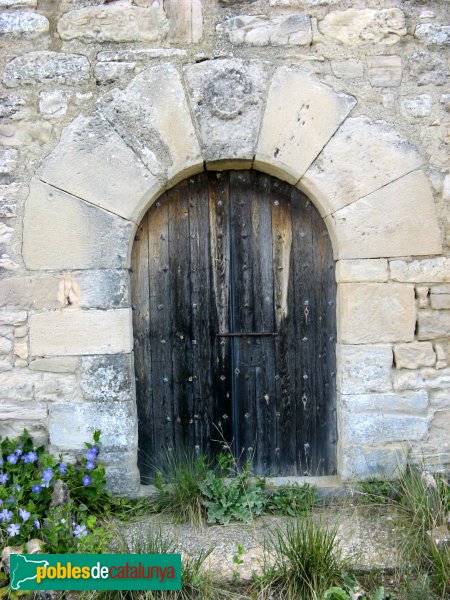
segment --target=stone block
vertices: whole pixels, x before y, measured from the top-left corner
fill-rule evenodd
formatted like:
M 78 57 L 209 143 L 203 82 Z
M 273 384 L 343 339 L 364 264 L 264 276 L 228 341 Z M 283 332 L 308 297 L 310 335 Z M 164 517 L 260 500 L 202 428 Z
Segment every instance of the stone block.
M 427 310 L 419 311 L 418 324 L 418 340 L 425 340 L 449 337 L 450 331 L 450 311 L 441 310 L 437 311 Z
M 422 171 L 416 171 L 398 179 L 378 190 L 337 211 L 326 218 L 335 243 L 333 245 L 336 257 L 341 259 L 370 258 L 433 254 L 438 254 L 442 251 L 441 238 L 431 188 L 426 177 Z
M 140 64 L 144 64 L 151 60 L 156 58 L 161 59 L 166 59 L 176 57 L 183 57 L 187 55 L 187 51 L 185 49 L 173 48 L 137 48 L 133 49 L 127 48 L 118 48 L 115 50 L 100 51 L 97 55 L 97 60 L 100 62 L 136 62 Z
M 5 86 L 11 88 L 23 85 L 50 84 L 78 85 L 88 82 L 90 75 L 90 64 L 87 58 L 82 55 L 61 53 L 50 51 L 35 51 L 18 56 L 7 62 L 5 72 L 3 79 Z
M 318 24 L 319 32 L 326 37 L 349 46 L 364 43 L 392 45 L 398 42 L 407 34 L 405 14 L 398 8 L 389 8 L 382 10 L 352 8 L 347 10 L 329 12 Z
M 9 359 L 0 359 L 0 373 L 3 373 L 7 371 L 11 371 L 13 367 Z
M 450 282 L 450 258 L 442 257 L 429 259 L 415 260 L 409 262 L 402 260 L 394 260 L 390 261 L 390 265 L 391 279 L 402 282 L 421 283 L 431 283 Z
M 448 285 L 437 285 L 432 287 L 430 292 L 434 295 L 441 295 L 439 294 L 449 295 L 450 293 L 450 284 Z
M 58 277 L 49 275 L 35 277 L 31 276 L 23 277 L 13 277 L 5 278 L 0 280 L 0 306 L 6 306 L 17 307 L 36 310 L 58 308 L 59 304 L 57 299 Z
M 408 64 L 411 77 L 416 80 L 416 81 L 419 86 L 428 85 L 435 85 L 439 86 L 446 85 L 448 78 L 448 68 L 444 59 L 438 56 L 433 55 L 428 52 L 417 52 L 412 55 L 408 61 Z
M 315 81 L 306 73 L 300 69 L 282 66 L 277 69 L 271 83 L 257 148 L 254 166 L 292 183 L 296 183 L 308 168 L 356 104 L 356 100 L 351 96 L 336 92 L 329 87 Z
M 69 94 L 65 91 L 57 90 L 46 92 L 41 92 L 39 102 L 39 111 L 46 116 L 54 118 L 61 118 L 66 115 L 68 108 L 68 100 Z
M 326 6 L 338 4 L 342 1 L 340 0 L 269 0 L 269 6 L 286 7 L 300 7 L 302 8 L 306 6 Z M 236 0 L 225 0 L 233 3 Z
M 437 390 L 442 389 L 447 390 L 450 386 L 450 368 L 442 369 L 438 370 L 430 368 L 424 368 L 419 371 L 407 370 L 398 371 L 393 373 L 393 386 L 396 391 L 402 391 L 422 389 L 433 390 Z
M 26 422 L 18 420 L 12 420 L 8 421 L 0 421 L 0 437 L 3 438 L 8 437 L 11 439 L 19 437 L 23 432 L 24 426 L 26 427 L 36 446 L 46 446 L 48 442 L 48 430 L 46 420 L 45 422 L 35 421 L 28 421 Z
M 340 451 L 340 467 L 339 474 L 341 478 L 346 479 L 370 480 L 382 478 L 391 479 L 396 479 L 405 471 L 407 462 L 407 452 L 406 445 L 402 444 L 390 444 L 381 447 L 361 445 L 355 448 L 347 447 Z
M 413 287 L 408 285 L 375 283 L 357 284 L 348 284 L 338 285 L 338 341 L 342 344 L 367 344 L 391 342 L 413 341 L 416 318 L 414 291 Z
M 402 79 L 402 61 L 400 56 L 393 55 L 379 56 L 371 56 L 367 57 L 368 76 L 370 84 L 374 87 L 396 87 L 400 86 Z
M 31 317 L 29 322 L 30 338 L 30 351 L 33 356 L 53 356 L 101 354 L 118 354 L 131 352 L 133 345 L 133 339 L 130 309 L 122 309 L 102 311 L 98 310 L 85 311 L 74 309 L 73 310 L 55 311 L 36 314 Z
M 136 206 L 141 204 L 143 198 L 157 193 L 161 186 L 159 182 L 145 167 L 133 151 L 113 128 L 100 117 L 85 117 L 81 115 L 64 129 L 59 144 L 47 158 L 39 171 L 40 178 L 44 181 L 93 204 L 128 219 L 138 218 Z
M 4 402 L 26 401 L 30 404 L 33 399 L 34 385 L 34 374 L 27 374 L 23 375 L 17 371 L 13 371 L 13 373 L 4 373 L 0 374 L 0 400 L 3 406 Z
M 128 246 L 133 228 L 132 223 L 94 206 L 35 179 L 30 186 L 30 194 L 26 202 L 24 221 L 23 248 L 23 255 L 26 266 L 31 270 L 62 269 L 119 268 L 127 266 Z M 43 232 L 45 232 L 45 243 L 43 243 Z
M 448 45 L 450 42 L 450 25 L 439 25 L 431 23 L 422 23 L 417 25 L 414 33 L 415 37 L 427 44 L 434 45 Z
M 347 345 L 337 344 L 336 349 L 337 371 L 337 376 L 336 380 L 337 390 L 343 394 L 359 394 L 373 391 L 384 392 L 392 390 L 392 384 L 390 376 L 393 359 L 391 345 Z
M 364 66 L 362 61 L 355 59 L 349 59 L 345 60 L 332 60 L 330 63 L 332 72 L 335 76 L 340 79 L 345 79 L 362 78 L 364 75 Z
M 428 94 L 422 94 L 415 97 L 407 97 L 401 98 L 400 103 L 400 111 L 403 116 L 407 117 L 422 118 L 430 115 L 432 108 L 432 96 Z
M 0 223 L 0 244 L 5 245 L 9 244 L 10 243 L 13 236 L 14 230 L 13 228 L 9 227 L 3 223 Z
M 394 345 L 394 352 L 395 364 L 397 369 L 417 369 L 421 367 L 430 367 L 435 365 L 436 361 L 436 356 L 432 344 L 429 342 L 414 342 L 406 344 L 398 344 Z
M 365 259 L 361 260 L 341 260 L 336 262 L 336 282 L 341 283 L 366 282 L 386 282 L 388 279 L 388 264 L 386 259 Z
M 428 393 L 424 391 L 401 393 L 386 393 L 382 394 L 378 393 L 369 394 L 341 395 L 339 404 L 342 410 L 348 412 L 348 414 L 375 413 L 378 415 L 426 415 L 428 407 Z
M 71 356 L 54 356 L 56 357 L 44 358 L 39 358 L 34 360 L 29 363 L 29 368 L 34 371 L 39 371 L 55 373 L 75 373 L 79 364 L 79 358 Z
M 54 403 L 49 408 L 49 431 L 51 444 L 59 451 L 69 450 L 74 451 L 81 451 L 85 448 L 84 443 L 91 441 L 93 432 L 97 429 L 101 430 L 102 451 L 125 450 L 135 442 L 137 434 L 136 427 L 136 417 L 132 402 L 115 402 L 113 412 L 107 403 L 98 403 L 90 402 L 77 404 L 65 403 Z
M 134 398 L 134 368 L 132 358 L 130 354 L 124 355 L 112 355 L 82 358 L 81 365 L 81 388 L 85 399 L 90 401 L 110 403 L 119 401 L 123 402 L 127 401 L 132 402 Z
M 367 195 L 417 168 L 423 163 L 417 150 L 410 142 L 403 138 L 393 126 L 383 121 L 372 121 L 366 117 L 354 117 L 346 120 L 331 139 L 316 160 L 301 179 L 300 184 L 317 202 L 323 215 L 329 214 Z
M 216 31 L 220 34 L 225 34 L 231 43 L 239 45 L 244 44 L 256 46 L 309 46 L 312 40 L 311 18 L 307 15 L 299 13 L 298 14 L 284 15 L 270 17 L 266 15 L 240 15 L 232 17 L 216 26 Z
M 120 4 L 89 6 L 65 13 L 58 21 L 57 29 L 60 36 L 63 40 L 72 40 L 76 39 L 86 42 L 152 42 L 164 40 L 169 30 L 169 24 L 162 7 L 156 6 L 145 7 L 145 8 Z
M 100 103 L 100 111 L 137 155 L 153 175 L 158 176 L 162 182 L 175 177 L 178 181 L 203 170 L 203 159 L 192 121 L 181 80 L 177 70 L 172 64 L 162 64 L 147 69 L 134 78 L 124 90 L 114 90 L 104 96 Z
M 0 148 L 0 174 L 8 174 L 12 173 L 15 169 L 17 165 L 18 161 L 18 151 L 14 148 Z
M 164 10 L 169 21 L 169 32 L 168 39 L 176 43 L 197 43 L 201 40 L 203 32 L 203 21 L 202 0 L 166 0 L 164 3 Z
M 121 83 L 134 73 L 136 67 L 136 63 L 120 62 L 98 62 L 94 69 L 94 76 L 98 84 L 108 84 L 120 81 Z
M 345 410 L 341 412 L 338 425 L 340 443 L 345 446 L 352 445 L 366 444 L 375 446 L 392 442 L 410 442 L 426 438 L 428 431 L 428 426 L 426 417 L 406 414 L 402 415 L 398 414 L 357 413 Z
M 450 294 L 434 294 L 432 293 L 430 297 L 431 307 L 432 309 L 439 310 L 446 309 L 450 309 Z M 450 335 L 450 330 L 449 333 Z
M 44 373 L 41 377 L 35 381 L 35 400 L 48 403 L 55 402 L 66 402 L 70 401 L 72 403 L 80 401 L 81 397 L 79 386 L 74 374 L 66 374 Z
M 13 402 L 2 402 L 2 407 L 0 419 L 2 421 L 8 420 L 27 421 L 43 421 L 47 419 L 47 406 L 45 403 L 37 402 L 25 402 L 20 400 Z
M 64 282 L 66 286 L 65 291 L 67 295 L 67 281 L 70 286 L 68 296 L 70 297 L 72 290 L 76 289 L 78 297 L 74 303 L 81 308 L 100 308 L 104 309 L 128 307 L 130 305 L 128 284 L 129 274 L 127 270 L 115 270 L 90 270 L 76 271 L 72 272 L 70 276 L 66 276 Z M 67 306 L 67 299 L 65 303 Z
M 38 37 L 49 31 L 49 20 L 44 16 L 34 12 L 24 11 L 17 11 L 15 12 L 0 12 L 0 36 L 23 37 L 30 38 L 30 39 Z
M 2 325 L 19 326 L 23 324 L 27 319 L 27 312 L 23 311 L 19 311 L 10 309 L 4 309 L 0 311 L 0 326 Z
M 14 352 L 15 356 L 16 356 L 23 360 L 27 360 L 29 354 L 28 350 L 28 346 L 26 342 L 22 342 L 20 343 L 16 343 L 14 347 Z
M 432 390 L 430 393 L 430 407 L 433 409 L 450 409 L 450 396 L 446 390 L 442 391 L 437 390 Z
M 263 100 L 267 87 L 267 75 L 265 66 L 262 62 L 224 59 L 223 60 L 205 61 L 185 68 L 185 75 L 192 109 L 200 136 L 203 155 L 207 162 L 225 159 L 253 159 L 263 108 Z
M 0 0 L 0 9 L 11 8 L 17 9 L 24 8 L 37 8 L 37 0 Z
M 6 355 L 12 352 L 13 345 L 12 341 L 5 337 L 0 337 L 0 355 Z

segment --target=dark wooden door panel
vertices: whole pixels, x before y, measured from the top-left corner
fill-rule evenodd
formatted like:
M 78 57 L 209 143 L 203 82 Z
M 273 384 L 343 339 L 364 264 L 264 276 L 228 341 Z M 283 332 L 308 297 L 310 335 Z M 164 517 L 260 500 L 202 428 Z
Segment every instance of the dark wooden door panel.
M 334 389 L 335 351 L 335 297 L 334 266 L 329 239 L 322 218 L 306 197 L 290 185 L 254 171 L 235 171 L 219 173 L 207 172 L 178 184 L 149 209 L 139 228 L 132 254 L 132 288 L 140 452 L 139 467 L 144 478 L 151 476 L 154 465 L 163 464 L 167 452 L 186 449 L 212 454 L 229 445 L 241 460 L 252 459 L 255 471 L 268 475 L 327 474 L 335 472 L 336 427 Z

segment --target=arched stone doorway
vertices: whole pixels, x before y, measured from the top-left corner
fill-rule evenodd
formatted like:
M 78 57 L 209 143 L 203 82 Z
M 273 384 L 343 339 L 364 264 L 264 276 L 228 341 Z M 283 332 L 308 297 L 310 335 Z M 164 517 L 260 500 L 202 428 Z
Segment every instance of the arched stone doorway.
M 205 172 L 182 182 L 161 196 L 146 214 L 137 231 L 132 253 L 131 276 L 139 438 L 139 466 L 144 482 L 152 473 L 152 465 L 161 465 L 171 451 L 204 452 L 211 455 L 225 447 L 231 448 L 237 459 L 252 460 L 254 470 L 260 475 L 330 475 L 336 471 L 335 348 L 335 279 L 332 249 L 325 223 L 307 197 L 292 186 L 256 171 Z

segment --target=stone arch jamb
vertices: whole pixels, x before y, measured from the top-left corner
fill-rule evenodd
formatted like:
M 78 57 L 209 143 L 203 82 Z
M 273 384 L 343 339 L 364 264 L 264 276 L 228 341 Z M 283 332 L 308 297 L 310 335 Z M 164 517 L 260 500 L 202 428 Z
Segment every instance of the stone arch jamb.
M 32 356 L 82 356 L 81 389 L 85 373 L 111 368 L 117 378 L 106 397 L 85 392 L 77 404 L 63 397 L 49 407 L 50 443 L 58 451 L 78 451 L 93 428 L 102 427 L 111 488 L 135 491 L 140 481 L 136 466 L 137 438 L 135 398 L 133 388 L 131 310 L 127 291 L 130 250 L 137 225 L 153 201 L 173 184 L 204 169 L 255 168 L 296 185 L 314 202 L 324 218 L 333 241 L 338 287 L 337 393 L 339 441 L 338 470 L 342 478 L 375 476 L 405 459 L 408 442 L 420 439 L 427 433 L 425 416 L 408 416 L 408 399 L 405 394 L 394 394 L 389 379 L 393 343 L 413 341 L 416 317 L 413 285 L 391 281 L 388 266 L 389 258 L 440 254 L 440 234 L 430 188 L 417 150 L 388 123 L 349 115 L 357 100 L 327 87 L 300 69 L 282 66 L 271 73 L 267 63 L 227 59 L 187 65 L 181 74 L 173 64 L 160 64 L 137 75 L 124 90 L 112 90 L 99 100 L 97 113 L 78 117 L 63 131 L 60 142 L 38 170 L 26 203 L 23 238 L 23 255 L 26 268 L 38 276 L 47 271 L 59 273 L 68 284 L 78 286 L 80 301 L 57 310 L 40 310 L 30 316 L 30 351 Z M 369 377 L 373 363 L 385 376 L 380 379 Z M 401 419 L 395 404 L 407 407 Z

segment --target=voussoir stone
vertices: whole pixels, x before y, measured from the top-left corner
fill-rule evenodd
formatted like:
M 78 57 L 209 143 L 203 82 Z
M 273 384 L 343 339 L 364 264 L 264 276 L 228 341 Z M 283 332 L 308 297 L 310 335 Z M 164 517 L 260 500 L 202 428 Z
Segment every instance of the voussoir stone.
M 436 361 L 436 356 L 432 344 L 429 342 L 413 342 L 411 343 L 394 345 L 394 350 L 395 364 L 397 369 L 416 369 L 422 367 L 430 367 L 435 365 Z
M 35 38 L 49 31 L 49 20 L 44 16 L 34 12 L 24 11 L 16 11 L 14 12 L 0 12 L 0 36 L 7 35 L 17 37 Z
M 124 90 L 114 90 L 105 95 L 100 101 L 100 113 L 108 120 L 118 133 L 135 152 L 153 175 L 164 181 L 175 178 L 179 180 L 203 170 L 203 159 L 192 121 L 179 74 L 174 65 L 162 64 L 147 69 L 134 78 Z M 124 184 L 128 184 L 128 178 L 124 178 Z
M 30 191 L 25 208 L 23 242 L 23 255 L 25 263 L 30 270 L 62 269 L 119 268 L 127 266 L 128 247 L 133 227 L 132 223 L 35 179 L 30 186 Z M 43 231 L 45 231 L 45 243 L 43 243 Z
M 90 310 L 86 311 L 75 309 L 72 310 L 53 311 L 32 315 L 29 320 L 30 342 L 30 351 L 33 356 L 68 356 L 99 354 L 118 354 L 131 352 L 133 338 L 132 333 L 130 309 L 102 310 Z
M 260 166 L 266 171 L 292 183 L 297 183 L 298 181 L 356 104 L 356 100 L 351 96 L 333 91 L 330 87 L 317 82 L 308 74 L 297 68 L 282 66 L 276 72 L 271 83 L 257 148 L 254 166 Z
M 402 260 L 396 260 L 390 261 L 391 278 L 395 281 L 421 283 L 446 282 L 450 282 L 450 258 L 442 257 L 437 258 L 417 260 L 409 262 Z
M 99 117 L 85 117 L 81 115 L 63 130 L 59 144 L 47 158 L 38 173 L 43 181 L 98 206 L 130 220 L 138 219 L 138 208 L 146 196 L 151 197 L 160 190 L 161 184 L 146 168 L 133 151 L 109 123 Z
M 78 85 L 88 82 L 90 75 L 90 64 L 88 60 L 85 56 L 76 54 L 67 54 L 50 51 L 35 51 L 14 58 L 7 63 L 3 80 L 5 86 L 10 88 L 25 85 L 33 85 L 37 83 L 43 84 L 48 83 L 55 84 Z
M 414 289 L 412 285 L 381 283 L 351 283 L 338 285 L 338 341 L 342 344 L 365 344 L 391 342 L 413 341 L 416 317 Z
M 431 188 L 423 171 L 414 171 L 330 215 L 326 219 L 335 242 L 334 248 L 338 258 L 343 259 L 387 257 L 432 254 L 439 254 L 442 250 L 439 225 L 437 219 Z
M 63 40 L 79 39 L 86 42 L 153 42 L 163 40 L 167 35 L 169 28 L 169 23 L 162 8 L 153 6 L 147 7 L 126 6 L 119 4 L 90 6 L 65 13 L 58 21 L 57 30 Z
M 419 167 L 423 163 L 418 151 L 408 140 L 403 138 L 393 126 L 383 121 L 373 121 L 365 116 L 347 119 L 327 144 L 317 159 L 306 172 L 300 182 L 301 187 L 308 191 L 318 202 L 319 206 L 323 206 L 322 215 L 327 215 L 353 202 Z
M 354 9 L 330 12 L 317 24 L 321 34 L 329 38 L 334 39 L 344 44 L 351 45 L 362 43 L 370 43 L 393 44 L 399 42 L 401 38 L 407 34 L 405 15 L 399 8 L 390 8 L 382 10 L 366 9 Z
M 390 376 L 393 359 L 391 345 L 347 345 L 337 344 L 336 349 L 337 371 L 337 376 L 336 383 L 338 391 L 342 394 L 356 394 L 365 393 L 373 391 L 384 392 L 392 390 L 392 384 Z
M 235 16 L 217 25 L 216 28 L 217 32 L 226 34 L 231 42 L 235 44 L 244 44 L 256 46 L 263 46 L 267 45 L 280 46 L 288 45 L 295 46 L 300 46 L 309 45 L 312 40 L 311 20 L 309 16 L 304 14 L 298 14 L 286 15 L 271 17 L 264 15 L 241 15 Z
M 263 107 L 263 99 L 267 86 L 267 74 L 265 65 L 257 61 L 232 60 L 222 59 L 223 60 L 207 61 L 185 67 L 185 73 L 192 110 L 200 133 L 203 155 L 206 161 L 217 161 L 225 159 L 253 160 Z

